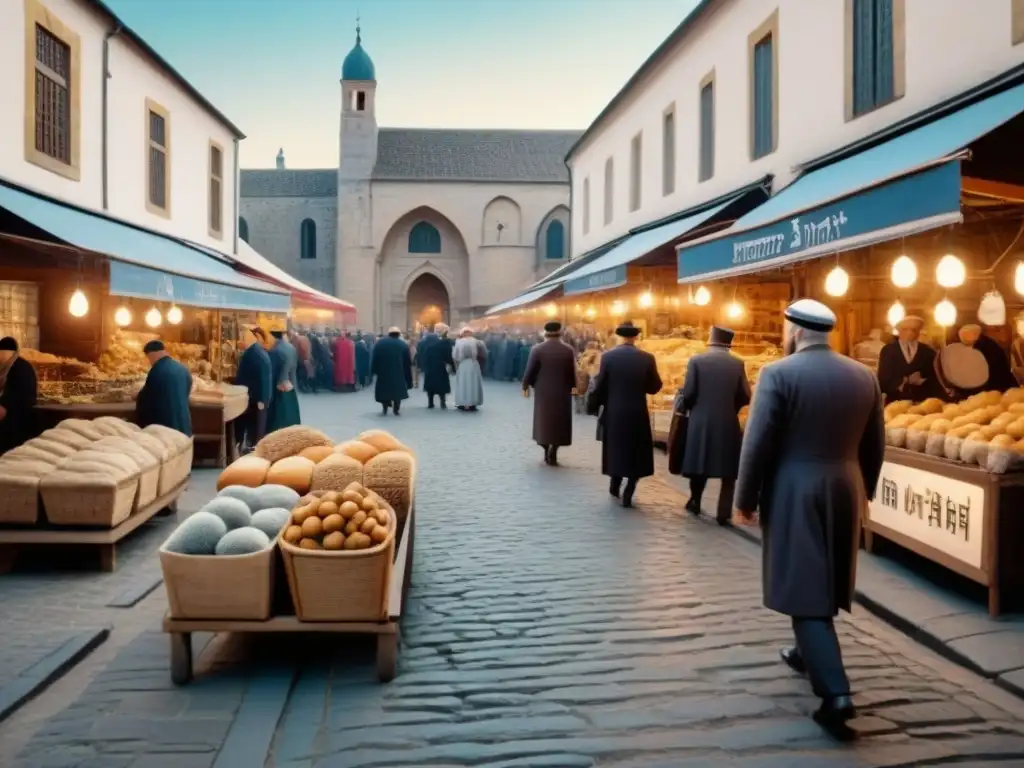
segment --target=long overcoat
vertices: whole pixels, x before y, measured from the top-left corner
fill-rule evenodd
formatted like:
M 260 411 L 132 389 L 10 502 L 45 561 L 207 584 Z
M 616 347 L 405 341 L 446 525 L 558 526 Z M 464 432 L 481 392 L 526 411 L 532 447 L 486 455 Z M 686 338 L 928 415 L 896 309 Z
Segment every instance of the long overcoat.
M 297 387 L 297 374 L 299 363 L 299 351 L 285 337 L 277 340 L 269 352 L 275 389 L 270 405 L 267 421 L 267 431 L 272 432 L 290 426 L 301 424 L 301 415 Z M 285 392 L 279 388 L 287 382 L 292 387 Z
M 408 399 L 409 390 L 412 386 L 412 370 L 410 349 L 407 343 L 399 337 L 386 336 L 380 339 L 373 345 L 371 364 L 371 375 L 376 377 L 375 388 L 375 398 L 378 403 L 391 403 Z
M 442 338 L 434 333 L 429 333 L 422 338 L 417 347 L 417 364 L 423 374 L 422 384 L 424 392 L 428 395 L 446 395 L 451 392 L 450 371 L 454 366 L 454 362 L 452 358 L 453 342 L 448 338 Z
M 36 373 L 31 363 L 19 356 L 14 359 L 0 394 L 0 403 L 6 411 L 6 415 L 0 423 L 0 455 L 23 444 L 38 434 L 35 409 L 38 395 L 38 382 Z
M 749 512 L 758 509 L 763 530 L 763 585 L 765 606 L 780 613 L 803 618 L 826 618 L 851 608 L 861 521 L 868 499 L 873 498 L 884 459 L 885 446 L 882 398 L 877 380 L 867 367 L 830 350 L 826 345 L 816 345 L 762 368 L 744 435 L 734 503 L 738 509 Z
M 601 407 L 602 473 L 607 476 L 625 478 L 639 478 L 654 474 L 653 439 L 646 397 L 660 391 L 662 387 L 654 356 L 629 344 L 623 344 L 602 354 L 599 371 L 590 396 L 593 405 Z
M 189 403 L 192 381 L 191 373 L 184 365 L 168 356 L 157 361 L 150 369 L 143 387 L 139 392 L 136 403 L 136 423 L 141 427 L 152 425 L 160 425 L 179 431 L 188 436 L 192 435 L 191 417 Z
M 242 442 L 253 446 L 265 435 L 269 413 L 269 408 L 274 392 L 271 361 L 266 349 L 258 342 L 253 342 L 243 353 L 238 364 L 235 384 L 247 387 L 249 395 L 247 410 L 240 419 L 238 425 L 240 432 L 238 436 Z
M 361 336 L 355 346 L 355 365 L 357 382 L 360 387 L 364 386 L 368 383 L 370 376 L 370 352 L 368 342 Z
M 572 349 L 558 338 L 550 338 L 531 348 L 522 383 L 523 389 L 533 388 L 535 392 L 533 411 L 533 439 L 542 446 L 567 446 L 572 444 L 572 390 L 575 385 L 575 355 Z
M 690 413 L 681 473 L 687 477 L 698 476 L 710 478 L 735 479 L 737 474 L 742 438 L 738 417 L 739 410 L 750 402 L 750 390 L 742 360 L 731 354 L 725 347 L 711 347 L 708 351 L 690 358 L 682 394 L 682 405 Z
M 345 335 L 338 338 L 334 345 L 334 385 L 340 387 L 351 386 L 356 383 L 356 350 L 355 343 L 350 336 Z

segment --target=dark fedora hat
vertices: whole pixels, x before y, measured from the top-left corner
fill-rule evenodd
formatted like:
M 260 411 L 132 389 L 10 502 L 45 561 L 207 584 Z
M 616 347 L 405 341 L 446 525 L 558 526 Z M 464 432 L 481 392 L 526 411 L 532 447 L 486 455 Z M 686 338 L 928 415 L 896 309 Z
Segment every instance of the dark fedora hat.
M 633 338 L 639 335 L 640 329 L 634 325 L 631 320 L 626 320 L 617 327 L 615 333 L 619 336 L 625 338 Z
M 709 346 L 713 346 L 730 347 L 733 341 L 735 334 L 733 330 L 717 326 L 712 326 L 710 333 L 708 342 Z
M 550 321 L 544 324 L 544 332 L 550 334 L 556 334 L 561 333 L 562 329 L 562 324 L 558 321 Z

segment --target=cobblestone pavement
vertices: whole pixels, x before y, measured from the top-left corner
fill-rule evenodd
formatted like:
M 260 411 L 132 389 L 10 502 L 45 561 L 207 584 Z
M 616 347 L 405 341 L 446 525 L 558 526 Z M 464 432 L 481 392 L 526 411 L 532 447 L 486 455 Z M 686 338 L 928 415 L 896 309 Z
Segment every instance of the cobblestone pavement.
M 134 608 L 114 615 L 111 640 L 71 674 L 0 726 L 0 752 L 26 768 L 229 768 L 250 768 L 259 762 L 225 759 L 241 742 L 273 768 L 387 767 L 686 768 L 697 766 L 833 766 L 1024 765 L 1024 703 L 920 647 L 861 612 L 839 621 L 844 651 L 863 715 L 856 723 L 864 738 L 854 745 L 833 744 L 808 718 L 816 704 L 805 683 L 779 662 L 776 649 L 789 640 L 788 621 L 761 608 L 759 548 L 727 531 L 681 514 L 682 496 L 662 477 L 642 483 L 634 510 L 621 510 L 607 495 L 590 418 L 578 417 L 575 446 L 563 452 L 561 469 L 542 466 L 540 450 L 529 441 L 530 406 L 511 385 L 487 384 L 485 408 L 478 414 L 424 410 L 418 392 L 399 418 L 379 416 L 368 394 L 304 397 L 304 419 L 340 439 L 374 425 L 391 429 L 421 455 L 416 558 L 398 679 L 384 686 L 375 680 L 371 645 L 319 637 L 245 638 L 220 636 L 205 648 L 193 684 L 179 689 L 169 683 L 166 639 L 156 630 L 166 600 L 161 589 Z M 98 600 L 80 606 L 89 621 L 106 621 Z M 213 486 L 211 472 L 196 477 L 196 498 Z M 148 562 L 126 563 L 123 579 L 153 566 Z M 60 590 L 59 580 L 35 593 L 42 601 Z

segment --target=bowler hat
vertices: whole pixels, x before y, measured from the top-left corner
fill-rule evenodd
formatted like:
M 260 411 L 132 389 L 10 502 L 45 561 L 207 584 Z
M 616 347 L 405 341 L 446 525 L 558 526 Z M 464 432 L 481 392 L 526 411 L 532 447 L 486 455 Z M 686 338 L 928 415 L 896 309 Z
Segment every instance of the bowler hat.
M 709 346 L 713 346 L 730 347 L 733 341 L 735 334 L 733 330 L 717 326 L 713 326 L 711 329 L 708 342 Z
M 640 329 L 634 325 L 631 320 L 626 320 L 617 327 L 615 333 L 619 336 L 625 338 L 633 338 L 639 335 Z

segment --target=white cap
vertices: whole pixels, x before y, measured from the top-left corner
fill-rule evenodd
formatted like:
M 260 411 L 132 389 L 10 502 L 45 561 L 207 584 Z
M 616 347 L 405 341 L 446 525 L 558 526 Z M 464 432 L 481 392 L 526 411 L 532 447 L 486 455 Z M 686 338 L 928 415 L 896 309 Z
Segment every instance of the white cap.
M 901 330 L 905 328 L 916 330 L 921 330 L 924 326 L 924 320 L 920 316 L 914 315 L 905 315 L 895 326 L 896 330 Z
M 823 332 L 831 331 L 835 326 L 837 322 L 836 316 L 830 308 L 820 302 L 810 299 L 800 299 L 788 306 L 784 313 L 785 318 L 797 325 L 806 329 Z

